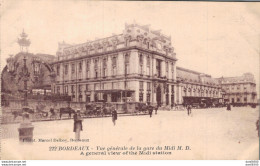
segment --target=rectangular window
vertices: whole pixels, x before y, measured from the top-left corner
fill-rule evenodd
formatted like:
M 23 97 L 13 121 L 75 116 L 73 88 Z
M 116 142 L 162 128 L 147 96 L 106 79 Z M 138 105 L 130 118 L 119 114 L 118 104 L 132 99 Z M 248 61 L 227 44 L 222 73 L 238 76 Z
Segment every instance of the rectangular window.
M 166 64 L 166 77 L 169 78 L 169 66 L 167 61 Z
M 107 76 L 106 72 L 107 74 L 107 69 L 105 68 L 103 68 L 103 77 L 106 77 Z
M 141 54 L 139 54 L 139 74 L 143 74 L 143 55 Z
M 90 95 L 86 95 L 86 102 L 90 102 Z
M 147 75 L 150 75 L 150 56 L 147 56 Z
M 174 85 L 171 85 L 171 93 L 174 94 Z
M 90 76 L 90 61 L 86 61 L 86 78 L 89 78 Z
M 82 62 L 79 62 L 79 72 L 82 72 Z
M 113 66 L 112 69 L 112 75 L 115 76 L 116 74 L 116 66 Z
M 166 87 L 166 93 L 169 93 L 169 84 L 167 84 Z
M 116 70 L 117 64 L 116 57 L 113 57 L 112 60 L 112 75 L 115 76 L 116 74 Z
M 147 82 L 147 90 L 150 91 L 151 89 L 151 83 L 149 82 Z
M 130 57 L 128 52 L 126 55 L 125 53 L 125 63 L 129 63 L 130 61 Z
M 86 84 L 86 91 L 89 91 L 89 86 L 90 85 Z
M 104 78 L 105 76 L 106 78 L 107 68 L 107 60 L 105 59 L 103 59 L 103 74 L 102 72 Z
M 139 84 L 139 89 L 142 90 L 143 90 L 143 81 L 140 81 Z
M 174 79 L 174 66 L 172 62 L 171 65 L 171 69 L 172 75 L 172 79 Z
M 71 71 L 72 74 L 76 73 L 75 72 L 75 64 L 72 64 Z
M 65 75 L 69 74 L 68 73 L 68 64 L 66 64 L 65 67 Z
M 98 69 L 95 69 L 95 78 L 98 78 Z
M 82 102 L 82 94 L 79 94 L 78 100 L 80 101 L 78 102 Z
M 139 102 L 143 102 L 143 93 L 140 92 L 139 95 Z
M 150 66 L 150 56 L 147 56 L 147 66 Z
M 68 94 L 68 86 L 65 86 L 64 88 L 65 94 Z
M 141 74 L 142 76 L 143 72 L 143 65 L 141 63 L 139 66 L 139 74 Z
M 150 93 L 147 93 L 147 103 L 150 103 L 151 99 L 150 101 Z
M 103 68 L 106 68 L 107 66 L 107 59 L 105 57 L 103 60 Z
M 94 68 L 95 74 L 95 78 L 98 78 L 98 59 L 95 59 L 94 62 Z
M 125 75 L 129 74 L 129 64 L 130 60 L 129 59 L 130 57 L 128 53 L 125 55 Z
M 247 97 L 244 97 L 244 102 L 247 102 Z
M 143 64 L 143 55 L 141 54 L 139 54 L 139 64 Z
M 113 57 L 112 60 L 112 66 L 116 66 L 117 65 L 116 61 L 116 57 Z
M 169 105 L 169 94 L 166 94 L 166 105 Z
M 161 77 L 161 62 L 158 58 L 156 61 L 156 73 L 158 77 Z
M 82 91 L 82 86 L 80 84 L 78 87 L 78 92 L 81 93 Z
M 129 74 L 130 73 L 129 68 L 129 63 L 128 63 L 126 64 L 125 65 L 125 75 Z
M 74 85 L 71 85 L 71 92 L 74 93 L 75 92 L 74 87 Z
M 95 69 L 98 68 L 98 59 L 95 59 L 94 62 L 94 67 Z
M 60 74 L 60 65 L 57 65 L 57 76 L 61 75 Z

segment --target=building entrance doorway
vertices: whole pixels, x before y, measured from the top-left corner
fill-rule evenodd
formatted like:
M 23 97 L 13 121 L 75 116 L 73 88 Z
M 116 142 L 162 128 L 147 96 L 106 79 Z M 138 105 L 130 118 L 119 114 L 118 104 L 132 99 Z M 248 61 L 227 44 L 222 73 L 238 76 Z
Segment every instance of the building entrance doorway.
M 156 90 L 156 100 L 158 105 L 161 105 L 161 89 L 159 85 Z

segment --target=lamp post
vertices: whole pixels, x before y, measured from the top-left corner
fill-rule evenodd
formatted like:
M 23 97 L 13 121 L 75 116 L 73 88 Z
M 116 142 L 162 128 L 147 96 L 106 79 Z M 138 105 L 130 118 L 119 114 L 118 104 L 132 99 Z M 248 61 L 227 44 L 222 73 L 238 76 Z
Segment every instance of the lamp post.
M 24 55 L 23 62 L 24 60 L 24 64 L 20 73 L 20 77 L 23 79 L 24 83 L 24 101 L 23 105 L 28 107 L 27 96 L 28 91 L 27 87 L 27 83 L 29 79 L 30 75 L 30 74 L 27 67 L 26 62 L 27 59 L 26 56 L 28 52 L 28 48 L 30 44 L 31 43 L 29 39 L 27 39 L 28 35 L 24 31 L 20 34 L 20 38 L 18 38 L 18 45 L 19 43 L 21 53 Z M 20 123 L 20 127 L 18 128 L 19 134 L 19 138 L 20 142 L 32 142 L 33 140 L 33 131 L 34 127 L 29 119 L 29 115 L 27 112 L 23 112 L 23 110 L 22 109 L 23 118 L 23 122 Z
M 19 43 L 21 53 L 24 55 L 23 61 L 24 63 L 22 70 L 20 73 L 20 78 L 21 76 L 24 82 L 24 106 L 28 106 L 27 99 L 27 94 L 28 92 L 27 85 L 28 79 L 29 81 L 30 74 L 28 70 L 27 65 L 26 63 L 27 59 L 26 55 L 28 54 L 28 48 L 30 44 L 31 43 L 29 39 L 27 39 L 28 35 L 24 32 L 24 29 L 23 31 L 20 35 L 20 38 L 18 38 L 18 45 Z

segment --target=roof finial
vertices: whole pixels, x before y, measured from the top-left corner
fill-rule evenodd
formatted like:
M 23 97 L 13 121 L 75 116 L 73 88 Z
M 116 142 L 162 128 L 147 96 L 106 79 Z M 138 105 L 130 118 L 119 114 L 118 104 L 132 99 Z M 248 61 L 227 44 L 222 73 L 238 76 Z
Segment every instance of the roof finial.
M 28 35 L 24 32 L 24 28 L 23 27 L 23 31 L 20 35 L 20 38 L 18 38 L 18 41 L 17 41 L 20 46 L 22 53 L 24 50 L 25 48 L 27 52 L 28 51 L 28 47 L 29 47 L 31 43 L 29 39 L 27 39 Z

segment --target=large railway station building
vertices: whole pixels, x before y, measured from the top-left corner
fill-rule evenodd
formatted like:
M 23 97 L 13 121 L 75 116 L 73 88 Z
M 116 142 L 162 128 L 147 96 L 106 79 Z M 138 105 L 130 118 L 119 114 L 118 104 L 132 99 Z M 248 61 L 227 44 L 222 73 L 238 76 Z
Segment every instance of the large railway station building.
M 100 101 L 111 102 L 139 102 L 166 105 L 182 104 L 192 98 L 214 98 L 218 99 L 222 98 L 222 91 L 218 81 L 209 75 L 186 69 L 176 66 L 177 59 L 171 41 L 171 37 L 163 34 L 159 31 L 152 30 L 149 26 L 143 26 L 136 24 L 126 24 L 122 34 L 114 35 L 110 37 L 75 45 L 71 45 L 64 43 L 59 43 L 59 48 L 57 54 L 57 60 L 51 64 L 56 72 L 56 76 L 55 80 L 52 84 L 52 92 L 59 94 L 66 94 L 70 96 L 73 102 L 96 102 Z
M 153 30 L 148 26 L 143 26 L 136 24 L 126 25 L 122 33 L 105 38 L 93 41 L 75 45 L 71 45 L 64 42 L 60 43 L 56 57 L 51 55 L 39 54 L 35 55 L 31 54 L 27 55 L 27 63 L 28 69 L 31 74 L 28 84 L 28 91 L 47 92 L 51 91 L 52 100 L 57 98 L 69 100 L 76 103 L 97 102 L 113 102 L 117 103 L 132 102 L 139 102 L 157 104 L 159 103 L 164 106 L 170 106 L 192 102 L 198 102 L 202 99 L 209 99 L 212 101 L 224 101 L 232 103 L 240 103 L 244 104 L 257 103 L 256 83 L 254 77 L 251 73 L 246 73 L 241 76 L 231 77 L 212 78 L 211 75 L 176 66 L 177 60 L 174 48 L 171 42 L 171 37 L 163 34 L 159 31 Z M 1 88 L 2 94 L 14 96 L 21 96 L 23 86 L 21 81 L 17 83 L 22 62 L 22 55 L 19 53 L 7 59 L 7 64 L 3 70 L 1 76 L 2 84 Z

